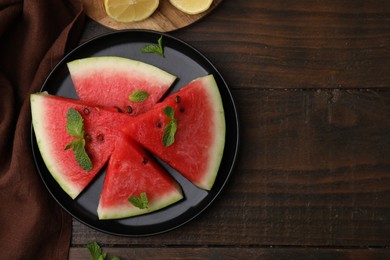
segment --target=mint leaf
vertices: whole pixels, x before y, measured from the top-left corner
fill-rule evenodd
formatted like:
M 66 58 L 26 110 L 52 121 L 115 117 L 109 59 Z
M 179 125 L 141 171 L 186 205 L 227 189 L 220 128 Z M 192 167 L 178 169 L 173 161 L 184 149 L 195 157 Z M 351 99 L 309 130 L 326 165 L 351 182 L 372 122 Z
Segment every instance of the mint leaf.
M 148 199 L 146 193 L 147 192 L 143 192 L 140 194 L 140 198 L 143 204 L 147 206 L 146 207 L 148 206 Z
M 161 50 L 163 48 L 162 43 L 162 35 L 161 35 L 158 40 L 158 45 L 160 48 Z
M 133 102 L 142 102 L 146 100 L 148 98 L 149 94 L 148 92 L 140 90 L 138 90 L 134 91 L 129 97 L 129 100 Z
M 155 45 L 148 45 L 144 46 L 141 50 L 142 52 L 147 53 L 152 53 L 157 54 L 161 56 L 163 56 L 163 54 L 162 50 L 159 46 Z
M 67 113 L 67 120 L 66 129 L 69 134 L 70 135 L 76 138 L 69 143 L 65 148 L 65 150 L 72 148 L 76 158 L 76 160 L 83 170 L 90 171 L 93 167 L 92 163 L 85 149 L 84 128 L 83 119 L 79 112 L 73 108 L 70 108 Z
M 79 141 L 79 139 L 76 139 L 74 140 L 65 147 L 65 150 L 67 150 L 71 148 L 74 149 L 75 146 L 76 148 L 76 146 Z
M 136 207 L 143 209 L 148 208 L 148 199 L 146 193 L 147 192 L 143 192 L 138 196 L 134 195 L 128 198 L 128 201 Z
M 76 158 L 77 163 L 78 161 L 79 166 L 81 166 L 83 170 L 89 171 L 92 170 L 93 166 L 91 161 L 85 149 L 85 139 L 83 138 L 81 139 L 76 139 L 74 140 L 65 147 L 65 150 L 72 148 Z
M 165 107 L 163 111 L 164 113 L 170 120 L 171 121 L 167 122 L 163 132 L 162 142 L 165 147 L 167 147 L 173 144 L 175 140 L 175 137 L 174 139 L 177 129 L 177 121 L 174 117 L 174 108 L 168 106 L 166 107 Z
M 141 52 L 148 53 L 152 53 L 157 54 L 163 57 L 164 57 L 164 50 L 162 44 L 162 34 L 158 40 L 158 45 L 145 45 L 141 50 Z
M 140 199 L 140 198 L 135 195 L 134 195 L 130 197 L 129 196 L 128 200 L 130 203 L 136 207 L 143 209 L 142 208 L 142 203 Z
M 73 108 L 70 108 L 67 113 L 67 120 L 66 129 L 69 134 L 74 137 L 78 138 L 82 138 L 84 133 L 83 124 L 83 119 L 79 112 Z
M 174 137 L 177 129 L 177 125 L 175 121 L 172 121 L 168 122 L 164 129 L 162 140 L 164 146 L 167 147 L 173 144 L 175 140 Z
M 96 260 L 105 259 L 105 256 L 102 256 L 102 252 L 103 254 L 101 247 L 95 242 L 89 242 L 87 245 L 87 247 L 90 253 L 91 257 L 92 260 Z M 101 258 L 102 257 L 104 258 Z
M 85 140 L 84 138 L 82 139 L 78 139 L 76 143 L 75 141 L 76 146 L 72 147 L 77 161 L 80 166 L 81 166 L 83 170 L 89 171 L 92 170 L 93 166 L 91 161 L 85 149 Z
M 175 120 L 174 117 L 174 108 L 170 107 L 171 106 L 166 106 L 163 111 L 166 116 L 171 120 Z
M 92 260 L 105 260 L 107 256 L 107 253 L 103 252 L 103 251 L 99 245 L 95 242 L 89 242 L 87 245 L 87 247 L 90 253 L 91 257 Z M 120 258 L 116 256 L 115 256 L 110 259 L 112 260 L 120 260 Z

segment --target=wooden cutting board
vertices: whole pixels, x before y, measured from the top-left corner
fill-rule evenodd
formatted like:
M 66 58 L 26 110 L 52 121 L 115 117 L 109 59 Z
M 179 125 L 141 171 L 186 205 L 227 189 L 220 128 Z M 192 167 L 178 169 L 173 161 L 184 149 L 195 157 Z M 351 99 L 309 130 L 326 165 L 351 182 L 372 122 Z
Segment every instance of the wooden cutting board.
M 214 0 L 210 8 L 206 11 L 200 14 L 194 15 L 188 15 L 175 8 L 168 0 L 161 0 L 158 8 L 152 16 L 143 21 L 128 23 L 119 23 L 107 16 L 104 7 L 104 0 L 82 0 L 85 12 L 87 16 L 104 26 L 117 30 L 126 29 L 148 29 L 163 32 L 167 32 L 182 28 L 191 24 L 202 18 L 213 10 L 223 0 Z

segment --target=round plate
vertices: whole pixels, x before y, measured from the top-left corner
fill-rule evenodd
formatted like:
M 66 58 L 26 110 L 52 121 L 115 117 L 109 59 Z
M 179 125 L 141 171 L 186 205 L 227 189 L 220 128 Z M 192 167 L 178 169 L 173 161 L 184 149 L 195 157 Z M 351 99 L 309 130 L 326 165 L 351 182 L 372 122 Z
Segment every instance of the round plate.
M 52 71 L 42 87 L 42 91 L 48 91 L 50 94 L 72 98 L 77 98 L 76 93 L 67 68 L 66 63 L 72 60 L 94 56 L 119 56 L 142 61 L 151 64 L 177 76 L 177 80 L 169 93 L 176 91 L 197 77 L 213 74 L 218 85 L 224 106 L 226 122 L 226 140 L 224 153 L 218 174 L 214 185 L 210 191 L 199 189 L 167 165 L 160 161 L 163 166 L 176 180 L 182 187 L 185 198 L 179 202 L 156 212 L 134 217 L 115 220 L 98 220 L 97 213 L 97 208 L 105 174 L 105 169 L 96 178 L 74 201 L 64 192 L 51 175 L 44 164 L 37 145 L 33 128 L 31 133 L 33 154 L 40 175 L 48 190 L 58 203 L 75 218 L 81 222 L 100 231 L 112 234 L 126 236 L 141 236 L 161 233 L 178 227 L 191 220 L 205 210 L 221 192 L 227 181 L 233 169 L 237 155 L 239 136 L 239 128 L 236 108 L 233 99 L 226 83 L 218 71 L 207 58 L 198 51 L 186 43 L 167 34 L 150 31 L 135 31 L 120 31 L 102 36 L 94 39 L 81 45 L 67 55 Z M 154 54 L 141 53 L 140 49 L 147 44 L 156 44 L 158 39 L 162 34 L 165 57 Z
M 208 10 L 199 14 L 191 15 L 184 13 L 176 8 L 167 0 L 160 1 L 159 6 L 155 12 L 148 18 L 142 21 L 126 23 L 120 23 L 107 16 L 104 6 L 104 1 L 88 0 L 82 0 L 84 10 L 87 16 L 104 26 L 109 28 L 118 30 L 125 29 L 148 29 L 163 32 L 167 32 L 182 28 L 191 24 L 199 20 L 208 14 L 223 1 L 221 0 L 214 0 Z

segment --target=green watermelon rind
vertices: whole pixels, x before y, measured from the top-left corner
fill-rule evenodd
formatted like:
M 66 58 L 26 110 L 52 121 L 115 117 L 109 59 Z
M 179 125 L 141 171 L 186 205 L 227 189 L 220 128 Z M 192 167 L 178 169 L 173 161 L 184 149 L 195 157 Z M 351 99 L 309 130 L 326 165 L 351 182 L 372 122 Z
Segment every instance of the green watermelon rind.
M 100 203 L 97 210 L 99 220 L 118 219 L 132 217 L 149 213 L 156 211 L 171 205 L 183 199 L 183 194 L 182 196 L 181 190 L 178 185 L 177 188 L 170 193 L 165 195 L 164 197 L 160 197 L 158 200 L 153 203 L 149 203 L 148 208 L 142 209 L 138 208 L 134 206 L 129 202 L 129 204 L 125 206 L 111 207 L 104 209 L 101 208 Z
M 226 134 L 226 129 L 225 114 L 221 96 L 219 90 L 218 86 L 213 75 L 211 74 L 198 79 L 196 80 L 201 80 L 208 93 L 209 99 L 211 104 L 214 109 L 214 118 L 209 121 L 215 123 L 214 134 L 215 138 L 214 143 L 209 146 L 213 148 L 210 152 L 210 163 L 204 177 L 200 183 L 195 183 L 199 187 L 210 191 L 214 184 L 217 176 L 222 159 L 224 151 Z
M 82 188 L 65 179 L 63 174 L 64 170 L 60 166 L 57 161 L 55 161 L 51 155 L 52 148 L 51 144 L 50 135 L 46 130 L 44 124 L 48 120 L 45 120 L 44 102 L 45 96 L 49 95 L 45 92 L 40 93 L 30 94 L 31 111 L 32 115 L 32 122 L 35 134 L 38 147 L 42 158 L 48 170 L 56 181 L 67 194 L 74 200 L 82 190 Z
M 69 70 L 71 77 L 76 77 L 80 75 L 84 75 L 91 72 L 91 70 L 110 70 L 114 69 L 117 70 L 121 70 L 125 73 L 133 73 L 137 75 L 142 75 L 142 78 L 146 79 L 153 75 L 152 80 L 161 84 L 170 86 L 176 80 L 176 76 L 173 75 L 153 65 L 145 63 L 140 61 L 122 57 L 114 56 L 98 56 L 94 57 L 91 57 L 74 60 L 67 63 L 67 66 Z

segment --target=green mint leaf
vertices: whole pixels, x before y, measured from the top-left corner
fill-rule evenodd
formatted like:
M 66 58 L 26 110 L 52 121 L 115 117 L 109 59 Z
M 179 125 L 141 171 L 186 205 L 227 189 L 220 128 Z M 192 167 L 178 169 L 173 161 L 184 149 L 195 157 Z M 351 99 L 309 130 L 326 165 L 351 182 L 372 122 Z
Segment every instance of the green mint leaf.
M 162 38 L 162 35 L 161 35 L 158 40 L 157 43 L 158 41 L 158 45 L 159 47 L 162 51 L 163 54 Z
M 160 56 L 164 57 L 164 51 L 162 43 L 162 36 L 160 36 L 160 38 L 158 40 L 158 45 L 145 45 L 141 50 L 141 52 L 148 53 L 152 53 L 160 55 Z
M 175 118 L 174 117 L 174 108 L 173 108 L 169 106 L 165 107 L 163 111 L 164 113 L 170 120 L 171 121 L 167 122 L 163 132 L 162 142 L 165 147 L 167 147 L 173 144 L 175 140 L 175 137 L 174 139 L 177 129 L 177 123 Z
M 83 170 L 89 171 L 92 170 L 93 166 L 91 161 L 85 149 L 85 140 L 83 139 L 79 139 L 77 140 L 72 142 L 72 143 L 76 144 L 72 147 L 77 161 L 80 166 L 81 166 Z
M 146 193 L 147 192 L 143 192 L 138 196 L 134 195 L 128 198 L 128 201 L 136 207 L 143 209 L 148 208 L 148 199 Z
M 107 253 L 103 252 L 102 248 L 95 242 L 89 242 L 87 245 L 87 247 L 90 253 L 91 257 L 92 260 L 105 260 L 107 256 Z M 120 260 L 120 258 L 116 256 L 115 256 L 110 259 L 112 260 Z
M 73 108 L 70 108 L 67 113 L 67 120 L 66 129 L 68 133 L 72 136 L 76 138 L 70 143 L 65 147 L 65 150 L 72 148 L 76 158 L 76 160 L 83 170 L 90 171 L 93 167 L 92 163 L 85 149 L 84 128 L 83 119 L 79 112 Z
M 167 147 L 173 144 L 175 140 L 175 138 L 174 137 L 177 129 L 177 125 L 175 121 L 171 121 L 167 123 L 164 129 L 162 140 L 163 145 L 166 147 Z
M 140 208 L 142 205 L 139 198 L 135 195 L 132 195 L 132 196 L 128 198 L 128 201 L 133 205 L 136 207 Z
M 170 107 L 171 106 L 166 106 L 163 111 L 164 113 L 170 120 L 174 120 L 174 108 Z
M 148 199 L 146 193 L 147 192 L 142 192 L 140 195 L 141 202 L 142 202 L 145 207 L 148 207 Z
M 74 137 L 79 138 L 83 138 L 84 133 L 83 120 L 83 119 L 79 112 L 73 108 L 70 108 L 67 113 L 67 120 L 66 129 L 69 134 Z
M 102 255 L 102 250 L 100 246 L 95 242 L 89 242 L 87 245 L 87 247 L 90 253 L 91 257 L 92 260 L 100 260 Z M 104 258 L 102 259 L 104 260 Z
M 129 97 L 129 100 L 133 102 L 142 102 L 146 100 L 148 98 L 149 94 L 148 92 L 140 90 L 138 90 L 134 91 Z
M 161 56 L 163 56 L 163 53 L 160 47 L 156 45 L 145 45 L 141 50 L 142 52 L 147 53 L 152 53 L 157 54 Z
M 91 161 L 85 149 L 85 139 L 83 138 L 81 139 L 76 139 L 74 140 L 65 147 L 65 150 L 72 148 L 76 158 L 77 163 L 78 161 L 79 166 L 81 166 L 83 170 L 89 171 L 92 170 L 93 166 Z
M 79 141 L 79 139 L 76 139 L 74 140 L 65 147 L 65 150 L 67 150 L 71 148 L 74 149 L 77 144 Z

